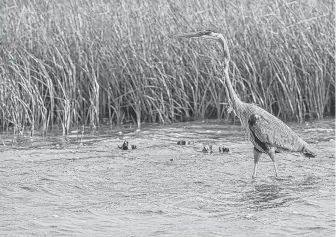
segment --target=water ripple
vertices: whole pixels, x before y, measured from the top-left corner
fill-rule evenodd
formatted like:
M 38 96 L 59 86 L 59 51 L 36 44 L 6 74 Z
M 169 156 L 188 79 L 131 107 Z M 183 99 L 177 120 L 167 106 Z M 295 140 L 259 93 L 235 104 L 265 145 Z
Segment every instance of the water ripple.
M 319 156 L 311 160 L 297 155 L 285 155 L 281 154 L 277 157 L 280 177 L 275 179 L 272 163 L 267 156 L 262 156 L 259 167 L 259 177 L 252 181 L 253 157 L 251 144 L 243 139 L 243 133 L 239 126 L 214 123 L 190 123 L 182 125 L 148 128 L 139 133 L 127 130 L 120 137 L 117 130 L 106 131 L 104 136 L 85 136 L 81 144 L 74 137 L 65 142 L 59 137 L 34 140 L 34 146 L 27 149 L 4 149 L 1 155 L 2 161 L 0 165 L 0 187 L 2 191 L 0 195 L 0 231 L 2 235 L 18 236 L 22 235 L 103 236 L 112 233 L 116 236 L 210 236 L 243 236 L 247 234 L 252 236 L 289 235 L 334 235 L 335 208 L 335 156 L 330 156 L 336 152 L 334 142 L 325 139 L 325 132 L 334 136 L 333 121 L 308 125 L 310 126 L 293 124 L 294 130 L 313 141 L 318 140 L 315 145 L 319 150 Z M 126 137 L 131 144 L 137 145 L 138 149 L 123 151 L 118 148 Z M 200 152 L 205 144 L 212 144 L 215 152 L 211 154 Z M 225 145 L 231 149 L 231 153 L 218 153 L 218 146 Z M 179 140 L 193 141 L 189 146 L 176 145 Z M 318 130 L 313 126 L 326 126 L 326 130 Z

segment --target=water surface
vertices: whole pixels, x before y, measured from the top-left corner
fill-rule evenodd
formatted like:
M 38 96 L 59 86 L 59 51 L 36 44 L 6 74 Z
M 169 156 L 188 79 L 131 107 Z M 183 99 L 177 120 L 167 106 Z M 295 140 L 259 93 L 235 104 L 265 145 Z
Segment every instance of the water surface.
M 335 236 L 335 122 L 332 118 L 307 124 L 289 124 L 295 131 L 318 151 L 318 157 L 309 159 L 298 154 L 276 154 L 280 178 L 275 178 L 272 162 L 269 157 L 263 155 L 260 162 L 257 179 L 252 181 L 253 159 L 252 144 L 245 140 L 240 126 L 220 123 L 213 121 L 175 124 L 167 126 L 148 126 L 137 132 L 132 128 L 121 128 L 123 134 L 119 135 L 120 129 L 111 129 L 105 128 L 93 134 L 85 133 L 81 143 L 74 134 L 65 139 L 60 136 L 41 137 L 37 136 L 27 142 L 18 143 L 12 149 L 9 145 L 10 137 L 1 136 L 7 146 L 0 145 L 0 214 L 0 236 L 181 236 L 286 236 L 290 235 L 313 236 Z M 139 149 L 124 151 L 117 148 L 125 138 Z M 214 152 L 210 154 L 201 152 L 204 145 L 212 145 Z M 218 145 L 230 148 L 231 152 L 223 154 L 218 152 Z M 192 141 L 190 145 L 176 145 L 179 140 Z

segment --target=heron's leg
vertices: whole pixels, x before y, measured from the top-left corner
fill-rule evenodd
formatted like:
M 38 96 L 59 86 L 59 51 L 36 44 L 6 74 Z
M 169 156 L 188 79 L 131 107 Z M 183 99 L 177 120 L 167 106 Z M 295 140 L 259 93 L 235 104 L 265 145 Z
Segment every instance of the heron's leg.
M 258 163 L 262 153 L 258 150 L 255 148 L 254 149 L 254 168 L 252 178 L 255 178 L 256 176 Z
M 272 160 L 274 167 L 275 172 L 275 176 L 278 177 L 278 172 L 276 163 L 275 158 L 275 151 L 272 149 L 269 154 L 269 155 Z

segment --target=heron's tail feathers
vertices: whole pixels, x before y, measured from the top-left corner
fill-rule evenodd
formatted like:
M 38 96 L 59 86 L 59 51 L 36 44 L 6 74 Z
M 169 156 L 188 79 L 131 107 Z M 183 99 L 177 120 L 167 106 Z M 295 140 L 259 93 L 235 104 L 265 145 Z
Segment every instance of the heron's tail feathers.
M 316 155 L 316 151 L 315 151 L 306 144 L 303 149 L 302 152 L 305 156 L 310 158 L 311 157 L 316 157 L 317 153 Z

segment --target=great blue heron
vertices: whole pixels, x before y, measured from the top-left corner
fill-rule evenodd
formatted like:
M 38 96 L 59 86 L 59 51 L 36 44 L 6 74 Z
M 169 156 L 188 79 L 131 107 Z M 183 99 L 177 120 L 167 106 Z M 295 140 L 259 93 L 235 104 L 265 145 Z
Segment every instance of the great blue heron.
M 223 48 L 224 58 L 224 80 L 221 81 L 226 85 L 232 106 L 235 113 L 240 120 L 250 140 L 254 146 L 254 168 L 252 178 L 256 178 L 258 163 L 262 153 L 265 153 L 269 155 L 273 163 L 276 177 L 278 175 L 277 167 L 275 159 L 275 153 L 283 151 L 296 152 L 300 152 L 309 157 L 315 157 L 316 155 L 314 151 L 310 148 L 308 144 L 304 141 L 296 134 L 283 122 L 271 114 L 256 105 L 243 102 L 239 99 L 232 86 L 229 76 L 229 68 L 230 54 L 226 40 L 222 34 L 208 30 L 203 31 L 176 35 L 176 37 L 191 38 L 202 38 L 215 40 L 221 44 Z

